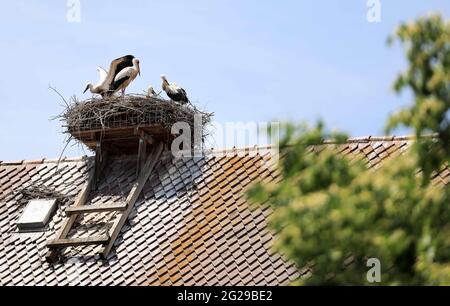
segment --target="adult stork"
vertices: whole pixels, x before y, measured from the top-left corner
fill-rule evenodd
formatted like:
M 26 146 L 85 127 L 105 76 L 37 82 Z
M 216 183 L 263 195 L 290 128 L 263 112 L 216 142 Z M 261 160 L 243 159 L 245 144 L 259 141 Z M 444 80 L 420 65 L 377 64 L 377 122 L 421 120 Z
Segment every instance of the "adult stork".
M 93 94 L 99 94 L 103 96 L 104 96 L 106 91 L 108 91 L 108 87 L 106 87 L 104 83 L 107 77 L 108 73 L 108 72 L 101 67 L 97 67 L 97 70 L 99 74 L 99 80 L 98 84 L 94 85 L 92 83 L 88 83 L 83 93 L 85 93 L 88 89 Z
M 126 89 L 137 76 L 138 75 L 140 75 L 140 62 L 138 59 L 134 58 L 132 60 L 132 66 L 129 66 L 124 68 L 118 72 L 114 78 L 114 80 L 111 84 L 110 87 L 110 91 L 113 94 L 119 90 L 121 90 L 122 94 L 122 97 L 125 93 Z
M 189 103 L 189 99 L 188 98 L 185 90 L 177 85 L 176 83 L 169 83 L 165 75 L 161 75 L 162 83 L 162 87 L 163 89 L 166 93 L 169 98 L 174 101 L 183 104 Z
M 127 55 L 116 59 L 111 62 L 108 72 L 99 66 L 98 69 L 100 76 L 100 82 L 96 86 L 88 84 L 85 90 L 85 93 L 89 88 L 92 93 L 96 93 L 102 95 L 102 97 L 108 97 L 112 96 L 115 92 L 123 87 L 123 81 L 115 83 L 120 79 L 124 79 L 123 74 L 119 78 L 119 73 L 120 75 L 124 71 L 128 71 L 128 68 L 134 67 L 137 62 L 138 70 L 139 72 L 139 61 L 132 55 Z M 128 86 L 131 81 L 129 81 L 127 85 Z

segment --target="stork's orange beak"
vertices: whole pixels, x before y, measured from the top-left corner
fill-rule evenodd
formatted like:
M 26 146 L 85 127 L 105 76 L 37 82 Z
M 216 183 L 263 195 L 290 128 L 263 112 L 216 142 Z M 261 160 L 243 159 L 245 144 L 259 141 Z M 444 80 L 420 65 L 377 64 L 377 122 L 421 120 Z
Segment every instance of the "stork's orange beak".
M 83 92 L 83 94 L 89 89 L 89 85 L 88 84 Z

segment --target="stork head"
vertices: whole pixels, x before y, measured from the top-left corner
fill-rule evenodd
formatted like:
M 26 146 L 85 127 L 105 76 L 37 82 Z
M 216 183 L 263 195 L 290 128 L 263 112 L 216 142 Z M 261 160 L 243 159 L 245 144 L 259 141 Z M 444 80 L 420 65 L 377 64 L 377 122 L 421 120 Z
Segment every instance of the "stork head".
M 137 70 L 140 77 L 140 63 L 139 59 L 135 58 L 133 59 L 133 63 L 137 68 Z
M 85 90 L 84 89 L 83 93 L 87 93 L 85 92 L 90 89 L 90 88 L 94 86 L 90 83 L 87 83 Z
M 167 82 L 167 79 L 165 75 L 164 74 L 160 74 L 162 75 L 160 76 L 163 81 Z

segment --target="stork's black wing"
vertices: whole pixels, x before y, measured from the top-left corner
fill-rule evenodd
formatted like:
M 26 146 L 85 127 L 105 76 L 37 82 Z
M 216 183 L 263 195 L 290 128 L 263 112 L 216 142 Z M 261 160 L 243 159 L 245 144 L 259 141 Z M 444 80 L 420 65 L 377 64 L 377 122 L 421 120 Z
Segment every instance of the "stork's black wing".
M 178 91 L 172 91 L 170 90 L 166 92 L 167 96 L 172 100 L 176 102 L 177 102 L 181 101 L 182 97 Z
M 187 103 L 189 102 L 189 100 L 187 96 L 186 91 L 182 88 L 180 88 L 181 94 L 182 92 L 182 97 L 181 101 Z
M 128 76 L 126 76 L 122 78 L 114 81 L 111 85 L 110 87 L 110 91 L 115 91 L 124 83 L 129 79 L 131 78 Z
M 127 67 L 132 67 L 133 65 L 133 59 L 136 58 L 132 55 L 128 55 L 124 56 L 115 60 L 116 61 L 118 62 L 114 77 L 113 79 L 115 79 L 116 75 L 122 70 Z
M 132 67 L 133 65 L 133 59 L 136 58 L 132 55 L 127 55 L 116 59 L 111 62 L 110 69 L 109 69 L 107 81 L 110 86 L 114 81 L 118 73 L 122 70 L 127 67 Z

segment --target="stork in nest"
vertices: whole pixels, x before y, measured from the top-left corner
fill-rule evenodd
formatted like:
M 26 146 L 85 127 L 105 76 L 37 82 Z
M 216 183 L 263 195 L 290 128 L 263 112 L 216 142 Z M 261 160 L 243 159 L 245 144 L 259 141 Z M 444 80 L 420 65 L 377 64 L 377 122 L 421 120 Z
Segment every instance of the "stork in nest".
M 174 101 L 182 104 L 186 104 L 190 102 L 188 98 L 185 90 L 177 85 L 176 83 L 169 83 L 165 75 L 161 75 L 162 83 L 162 88 L 166 93 L 169 98 Z
M 147 97 L 156 97 L 160 94 L 157 94 L 153 87 L 153 86 L 150 85 L 147 90 Z
M 108 72 L 99 66 L 97 69 L 100 75 L 100 82 L 96 85 L 88 83 L 84 92 L 88 90 L 94 94 L 100 94 L 103 98 L 113 96 L 117 91 L 121 90 L 123 96 L 126 89 L 137 76 L 140 75 L 140 62 L 132 55 L 126 55 L 112 61 Z

